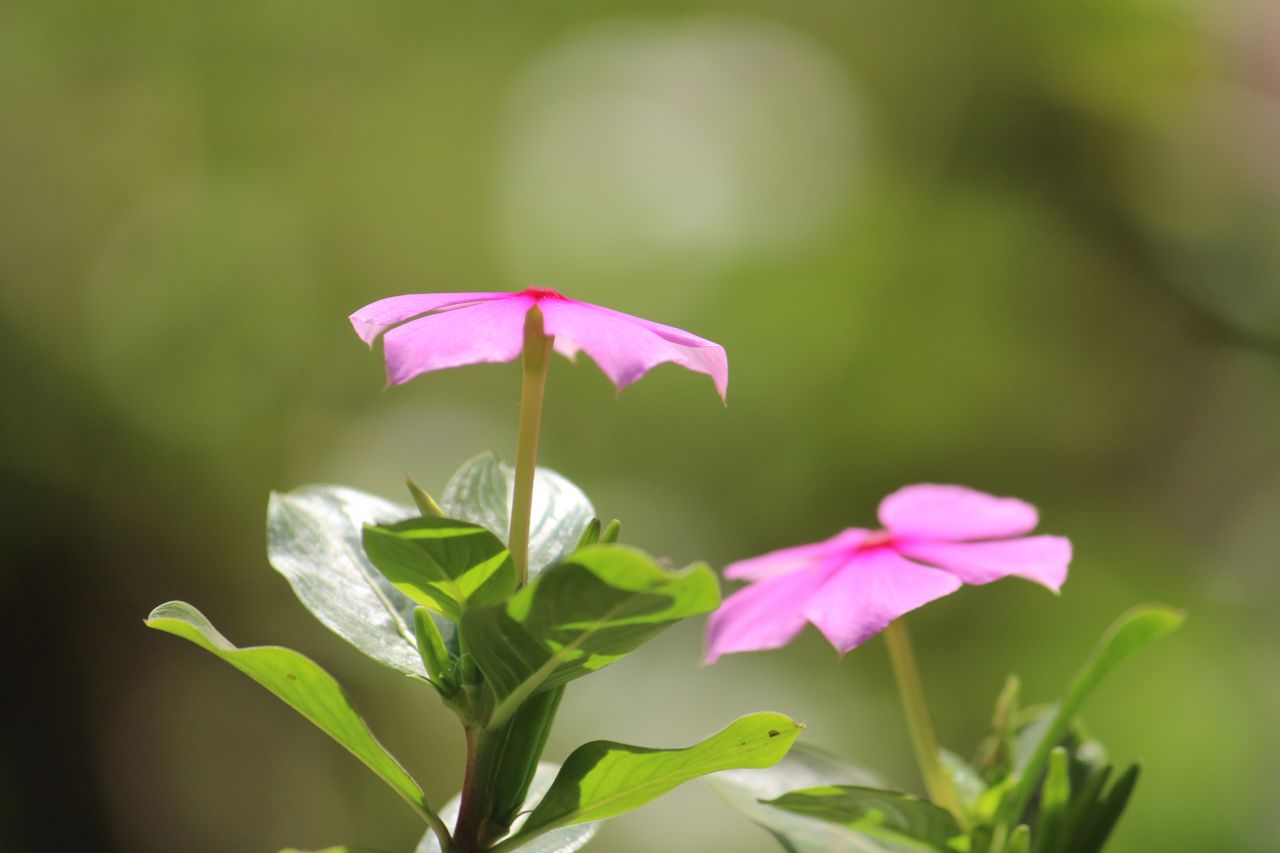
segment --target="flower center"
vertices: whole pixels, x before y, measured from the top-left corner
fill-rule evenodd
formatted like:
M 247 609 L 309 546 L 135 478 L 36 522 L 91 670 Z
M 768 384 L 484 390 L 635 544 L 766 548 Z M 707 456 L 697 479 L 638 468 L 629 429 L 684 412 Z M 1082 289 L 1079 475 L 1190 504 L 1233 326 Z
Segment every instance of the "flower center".
M 890 544 L 893 540 L 893 536 L 891 532 L 887 530 L 872 530 L 859 546 L 859 550 L 868 549 L 884 546 Z
M 540 301 L 544 299 L 557 299 L 562 300 L 567 298 L 554 289 L 528 288 L 515 295 L 524 296 L 528 296 Z

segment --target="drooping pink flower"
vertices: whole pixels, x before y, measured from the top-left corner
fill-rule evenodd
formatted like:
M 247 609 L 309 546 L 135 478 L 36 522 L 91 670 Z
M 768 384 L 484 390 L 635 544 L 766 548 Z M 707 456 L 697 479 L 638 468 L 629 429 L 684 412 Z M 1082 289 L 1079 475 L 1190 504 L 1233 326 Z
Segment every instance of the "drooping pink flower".
M 903 615 L 966 584 L 984 584 L 1012 574 L 1036 582 L 1057 593 L 1065 580 L 1073 548 L 1067 538 L 1047 535 L 1027 536 L 1038 524 L 1038 510 L 1021 500 L 997 497 L 960 486 L 923 484 L 903 488 L 882 500 L 878 513 L 883 530 L 848 529 L 823 542 L 784 549 L 729 565 L 724 572 L 726 578 L 754 582 L 728 597 L 709 620 L 706 661 L 713 662 L 726 653 L 777 648 L 790 642 L 808 622 L 814 624 L 842 654 L 856 647 Z
M 350 319 L 359 337 L 371 346 L 382 335 L 389 382 L 398 385 L 426 372 L 476 363 L 509 362 L 522 355 L 525 317 L 535 305 L 542 312 L 545 335 L 554 336 L 554 350 L 572 359 L 580 350 L 593 359 L 619 390 L 637 380 L 657 364 L 670 362 L 710 376 L 723 400 L 727 389 L 728 367 L 726 354 L 722 346 L 681 330 L 599 306 L 566 298 L 552 289 L 529 289 L 515 293 L 493 292 L 415 294 L 384 298 L 353 313 Z

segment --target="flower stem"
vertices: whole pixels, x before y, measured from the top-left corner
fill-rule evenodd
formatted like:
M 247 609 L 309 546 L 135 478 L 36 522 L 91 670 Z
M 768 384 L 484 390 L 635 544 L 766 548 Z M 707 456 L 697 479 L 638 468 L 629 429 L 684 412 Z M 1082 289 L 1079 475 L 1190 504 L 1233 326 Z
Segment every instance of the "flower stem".
M 528 577 L 528 544 L 530 529 L 534 481 L 545 381 L 550 360 L 553 338 L 545 334 L 541 311 L 535 305 L 526 315 L 524 334 L 522 393 L 517 444 L 515 481 L 508 544 L 517 573 L 518 584 L 525 585 Z
M 962 827 L 966 826 L 967 818 L 955 789 L 941 762 L 941 750 L 925 697 L 910 638 L 904 619 L 900 618 L 889 625 L 883 632 L 903 705 L 913 746 L 929 798 L 953 814 Z

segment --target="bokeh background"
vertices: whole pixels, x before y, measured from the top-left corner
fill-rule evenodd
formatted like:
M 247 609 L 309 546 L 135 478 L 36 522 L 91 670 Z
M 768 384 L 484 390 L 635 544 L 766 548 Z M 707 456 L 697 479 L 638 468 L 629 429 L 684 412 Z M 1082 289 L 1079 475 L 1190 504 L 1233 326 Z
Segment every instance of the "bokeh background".
M 591 362 L 554 364 L 542 460 L 583 485 L 602 513 L 624 519 L 624 539 L 677 561 L 724 562 L 869 521 L 880 496 L 906 482 L 959 482 L 1038 503 L 1046 531 L 1070 534 L 1078 555 L 1061 599 L 1016 580 L 957 593 L 912 620 L 942 738 L 963 753 L 976 746 L 1004 675 L 1021 672 L 1029 700 L 1053 698 L 1109 620 L 1134 603 L 1159 600 L 1188 608 L 1186 628 L 1124 669 L 1087 707 L 1086 718 L 1120 760 L 1142 759 L 1146 773 L 1113 847 L 1118 851 L 1272 851 L 1280 838 L 1280 619 L 1280 12 L 1265 0 L 1087 0 L 1075 3 L 926 0 L 585 3 L 16 1 L 0 5 L 0 451 L 4 701 L 0 706 L 0 849 L 222 853 L 349 842 L 407 852 L 422 830 L 411 813 L 350 757 L 233 669 L 141 623 L 151 606 L 174 597 L 195 602 L 236 643 L 288 643 L 325 664 L 438 803 L 453 795 L 462 767 L 461 735 L 429 693 L 368 662 L 311 620 L 264 558 L 267 491 L 335 480 L 399 499 L 405 473 L 437 490 L 461 461 L 487 448 L 512 457 L 519 379 L 515 366 L 472 367 L 384 391 L 380 357 L 361 348 L 344 317 L 365 302 L 400 292 L 547 287 L 689 329 L 727 345 L 733 372 L 727 408 L 704 378 L 666 366 L 618 397 Z M 547 755 L 556 759 L 589 737 L 680 746 L 751 710 L 778 709 L 808 722 L 806 737 L 911 788 L 919 786 L 879 640 L 841 661 L 813 632 L 788 649 L 699 666 L 702 625 L 687 625 L 569 692 Z M 773 843 L 695 784 L 605 828 L 596 846 L 615 853 L 774 850 Z

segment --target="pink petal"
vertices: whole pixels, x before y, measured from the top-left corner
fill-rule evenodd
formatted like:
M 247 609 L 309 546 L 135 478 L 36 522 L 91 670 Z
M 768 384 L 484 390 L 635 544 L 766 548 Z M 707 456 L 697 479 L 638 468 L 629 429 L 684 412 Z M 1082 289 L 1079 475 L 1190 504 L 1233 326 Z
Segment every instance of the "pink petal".
M 881 631 L 893 621 L 908 612 L 958 589 L 962 584 L 956 576 L 908 561 L 887 548 L 877 548 L 860 553 L 836 572 L 808 602 L 803 613 L 843 655 Z
M 786 645 L 799 633 L 805 624 L 804 607 L 830 574 L 833 568 L 825 565 L 772 578 L 744 588 L 729 596 L 711 616 L 708 624 L 706 662 L 713 663 L 723 654 L 776 648 Z
M 722 347 L 686 332 L 598 306 L 569 299 L 544 299 L 539 303 L 547 334 L 556 336 L 558 351 L 570 355 L 579 350 L 586 352 L 620 390 L 640 378 L 654 366 L 668 362 L 711 376 L 722 399 L 727 392 L 728 372 L 727 357 Z
M 391 329 L 383 338 L 389 384 L 400 384 L 422 373 L 470 364 L 512 361 L 520 356 L 523 348 L 523 330 L 525 317 L 534 301 L 531 297 L 506 294 L 506 298 L 476 303 L 460 308 L 424 316 Z
M 377 337 L 391 327 L 411 318 L 450 307 L 503 298 L 513 295 L 508 293 L 480 292 L 462 293 L 410 294 L 381 299 L 362 308 L 350 315 L 349 319 L 361 340 L 371 345 Z
M 1011 575 L 1022 577 L 1045 586 L 1056 593 L 1066 579 L 1072 552 L 1071 542 L 1064 537 L 1044 535 L 999 541 L 965 543 L 901 542 L 894 547 L 903 555 L 946 570 L 969 584 L 983 584 Z
M 1001 498 L 961 486 L 922 484 L 903 488 L 885 498 L 879 506 L 879 521 L 898 538 L 916 538 L 939 541 L 958 541 L 1018 536 L 1033 530 L 1038 521 L 1038 513 L 1033 506 L 1015 498 Z
M 821 542 L 781 549 L 756 557 L 735 562 L 726 566 L 723 573 L 725 578 L 733 580 L 761 580 L 796 570 L 842 552 L 852 552 L 869 536 L 870 530 L 851 528 Z

